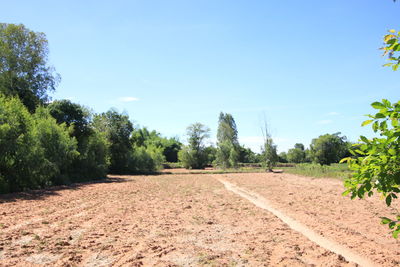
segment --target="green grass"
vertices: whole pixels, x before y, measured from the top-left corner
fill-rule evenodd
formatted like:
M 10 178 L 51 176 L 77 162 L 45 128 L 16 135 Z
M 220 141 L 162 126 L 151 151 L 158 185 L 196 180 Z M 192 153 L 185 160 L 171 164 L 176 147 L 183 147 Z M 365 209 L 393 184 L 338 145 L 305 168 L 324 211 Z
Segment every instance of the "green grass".
M 350 176 L 353 171 L 349 170 L 347 164 L 332 164 L 329 166 L 326 165 L 322 166 L 318 164 L 307 163 L 297 164 L 297 165 L 293 167 L 283 167 L 284 172 L 289 173 L 307 176 L 319 178 L 327 177 L 328 178 L 333 178 L 344 179 Z

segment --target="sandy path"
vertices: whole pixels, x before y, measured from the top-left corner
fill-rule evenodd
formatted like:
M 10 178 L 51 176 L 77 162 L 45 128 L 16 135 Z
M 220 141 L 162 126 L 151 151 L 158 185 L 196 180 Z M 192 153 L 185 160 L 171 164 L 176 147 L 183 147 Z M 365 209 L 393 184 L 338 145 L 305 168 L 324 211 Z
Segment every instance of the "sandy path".
M 285 223 L 292 229 L 300 233 L 306 237 L 320 246 L 326 249 L 335 253 L 343 256 L 346 260 L 351 261 L 358 264 L 362 266 L 369 267 L 376 266 L 373 262 L 368 259 L 357 254 L 347 248 L 342 246 L 337 243 L 323 237 L 319 235 L 309 228 L 295 220 L 278 210 L 272 207 L 270 203 L 263 197 L 255 193 L 242 188 L 227 181 L 222 179 L 218 179 L 227 189 L 235 193 L 248 200 L 257 206 L 270 212 L 280 219 Z
M 258 174 L 230 174 L 218 176 L 213 176 L 217 179 L 221 178 L 249 191 L 255 192 L 260 196 L 268 200 L 271 206 L 309 228 L 319 235 L 335 242 L 361 256 L 366 259 L 372 260 L 375 264 L 383 266 L 400 266 L 400 241 L 392 238 L 386 226 L 380 224 L 380 216 L 389 216 L 393 217 L 396 212 L 395 208 L 400 208 L 399 202 L 393 203 L 393 208 L 388 208 L 378 196 L 361 200 L 351 200 L 347 197 L 340 196 L 344 189 L 341 181 L 332 179 L 316 179 L 287 174 L 274 174 L 270 173 Z
M 155 176 L 116 177 L 99 183 L 90 183 L 68 188 L 53 189 L 50 194 L 46 191 L 11 195 L 0 198 L 0 266 L 171 266 L 356 266 L 345 260 L 342 256 L 325 249 L 293 230 L 272 214 L 255 206 L 251 203 L 230 192 L 211 175 L 161 175 Z

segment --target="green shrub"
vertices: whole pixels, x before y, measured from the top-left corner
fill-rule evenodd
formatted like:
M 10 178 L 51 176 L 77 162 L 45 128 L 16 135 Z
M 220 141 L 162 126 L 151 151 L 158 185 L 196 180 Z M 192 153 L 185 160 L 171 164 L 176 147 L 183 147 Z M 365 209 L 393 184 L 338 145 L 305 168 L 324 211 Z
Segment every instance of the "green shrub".
M 83 181 L 91 179 L 96 179 L 101 178 L 106 176 L 110 162 L 108 149 L 109 145 L 104 133 L 101 133 L 94 129 L 93 128 L 91 134 L 79 142 L 78 147 L 80 154 L 75 160 L 73 164 L 71 175 L 74 181 Z
M 36 143 L 32 135 L 33 120 L 30 114 L 26 108 L 18 98 L 6 98 L 0 94 L 0 149 L 1 153 L 0 162 L 1 192 L 8 192 L 22 190 L 42 183 L 47 181 L 38 181 L 34 174 L 37 172 L 37 164 L 40 163 L 41 155 Z
M 183 147 L 183 148 L 178 154 L 178 158 L 184 167 L 188 169 L 200 169 L 204 168 L 207 164 L 208 160 L 208 156 L 206 152 L 206 148 L 204 144 L 205 140 L 209 138 L 210 129 L 204 125 L 200 123 L 194 123 L 187 127 L 188 145 Z
M 0 192 L 4 193 L 42 187 L 54 184 L 61 184 L 69 181 L 68 176 L 69 168 L 72 162 L 79 154 L 76 149 L 76 140 L 69 136 L 70 129 L 64 125 L 58 125 L 53 117 L 51 117 L 47 109 L 43 108 L 38 108 L 35 114 L 31 115 L 19 99 L 0 96 L 0 149 L 2 152 L 0 158 Z
M 184 146 L 184 147 L 178 154 L 179 161 L 181 162 L 184 168 L 189 169 L 203 169 L 207 164 L 208 159 L 207 155 L 203 150 L 197 151 L 192 149 L 187 146 Z
M 151 146 L 147 148 L 143 146 L 139 147 L 135 147 L 132 153 L 131 163 L 128 168 L 133 172 L 137 172 L 141 173 L 146 172 L 153 172 L 162 169 L 162 164 L 165 160 L 161 148 L 151 147 Z
M 39 149 L 42 156 L 42 162 L 39 164 L 40 168 L 39 175 L 45 180 L 50 178 L 51 184 L 64 184 L 70 182 L 69 171 L 74 159 L 78 157 L 79 153 L 77 150 L 77 142 L 75 138 L 71 138 L 69 132 L 72 130 L 64 124 L 59 125 L 56 121 L 50 114 L 48 109 L 40 107 L 33 116 L 33 122 L 32 135 L 34 139 L 38 144 Z

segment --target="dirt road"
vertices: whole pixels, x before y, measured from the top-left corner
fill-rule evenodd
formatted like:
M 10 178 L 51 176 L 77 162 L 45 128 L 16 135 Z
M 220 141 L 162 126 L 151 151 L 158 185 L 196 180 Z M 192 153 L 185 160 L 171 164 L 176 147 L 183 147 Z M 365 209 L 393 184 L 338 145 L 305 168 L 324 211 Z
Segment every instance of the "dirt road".
M 181 175 L 137 176 L 113 176 L 105 181 L 0 197 L 0 266 L 209 266 L 356 266 L 354 262 L 348 262 L 344 256 L 322 247 L 288 225 L 272 213 L 255 205 L 246 198 L 226 189 L 219 179 L 254 193 L 268 201 L 272 207 L 324 237 L 378 266 L 395 266 L 400 264 L 400 243 L 389 236 L 386 227 L 379 224 L 379 216 L 388 216 L 392 211 L 384 206 L 382 201 L 363 200 L 351 201 L 341 196 L 342 186 L 340 181 L 325 179 L 314 179 L 285 174 L 187 174 Z

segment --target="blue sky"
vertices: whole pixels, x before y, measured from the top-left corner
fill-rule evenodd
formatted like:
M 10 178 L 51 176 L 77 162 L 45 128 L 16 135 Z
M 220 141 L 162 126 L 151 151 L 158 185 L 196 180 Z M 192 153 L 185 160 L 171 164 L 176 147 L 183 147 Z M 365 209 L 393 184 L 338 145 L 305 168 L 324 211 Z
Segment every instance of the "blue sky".
M 103 112 L 112 107 L 127 112 L 135 124 L 157 130 L 165 136 L 179 136 L 183 142 L 186 127 L 191 123 L 200 122 L 210 127 L 215 141 L 219 111 L 231 113 L 236 121 L 241 143 L 257 151 L 262 142 L 260 126 L 265 115 L 279 151 L 285 151 L 298 142 L 309 145 L 311 139 L 326 133 L 342 132 L 350 141 L 357 141 L 359 134 L 371 135 L 369 128 L 360 128 L 364 115 L 373 112 L 369 103 L 384 98 L 398 102 L 400 94 L 399 74 L 381 66 L 386 62 L 381 55 L 382 36 L 391 28 L 399 29 L 400 3 L 394 3 L 390 0 L 280 1 L 185 0 L 179 1 L 22 1 L 1 1 L 0 22 L 21 23 L 32 30 L 44 32 L 49 40 L 50 62 L 63 79 L 53 95 L 54 99 L 68 98 L 76 102 L 90 107 L 96 112 Z

